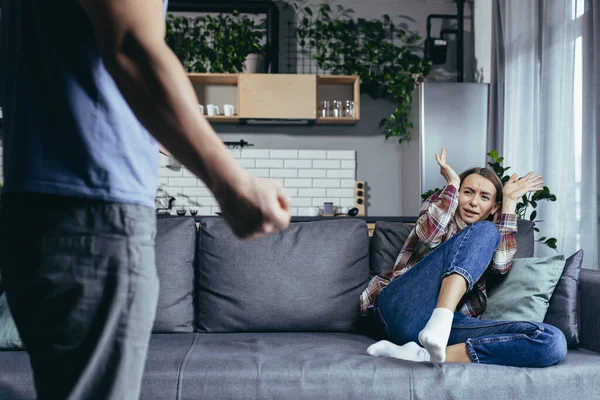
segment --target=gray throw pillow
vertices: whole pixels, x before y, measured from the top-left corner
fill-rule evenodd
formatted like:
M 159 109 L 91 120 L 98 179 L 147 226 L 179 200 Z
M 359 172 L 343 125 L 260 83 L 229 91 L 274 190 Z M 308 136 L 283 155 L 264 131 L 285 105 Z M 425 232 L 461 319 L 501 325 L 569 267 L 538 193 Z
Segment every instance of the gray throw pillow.
M 1 293 L 0 296 L 0 350 L 18 350 L 23 349 L 23 345 L 14 321 L 10 312 L 5 293 Z
M 488 306 L 481 317 L 487 320 L 517 320 L 543 322 L 548 308 L 550 299 L 563 271 L 565 264 L 565 258 L 563 254 L 547 257 L 514 259 L 510 270 L 494 287 L 488 289 Z
M 155 243 L 156 262 L 157 272 L 160 282 L 159 296 L 153 332 L 158 333 L 193 332 L 194 328 L 193 292 L 194 278 L 194 262 L 196 247 L 196 235 L 197 231 L 194 219 L 190 217 L 165 217 L 157 219 L 157 233 Z
M 579 345 L 581 328 L 580 323 L 579 284 L 579 278 L 584 254 L 583 250 L 579 250 L 566 260 L 565 267 L 558 283 L 550 300 L 549 307 L 544 322 L 557 327 L 564 333 L 569 347 L 576 347 Z
M 359 297 L 368 282 L 368 232 L 366 223 L 361 220 L 347 219 L 292 223 L 286 230 L 257 239 L 243 241 L 236 238 L 221 218 L 203 218 L 200 225 L 201 247 L 196 266 L 197 270 L 196 323 L 199 331 L 212 333 L 227 332 L 276 332 L 309 331 L 352 332 L 358 330 L 360 319 Z

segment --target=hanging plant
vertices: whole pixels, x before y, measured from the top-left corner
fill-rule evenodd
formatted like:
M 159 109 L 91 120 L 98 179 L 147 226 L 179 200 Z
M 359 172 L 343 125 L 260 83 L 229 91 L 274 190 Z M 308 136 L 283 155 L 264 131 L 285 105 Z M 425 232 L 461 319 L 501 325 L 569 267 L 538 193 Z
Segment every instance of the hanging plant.
M 248 54 L 262 52 L 262 43 L 264 36 L 264 22 L 257 22 L 246 15 L 234 11 L 233 13 L 219 14 L 215 16 L 205 15 L 194 18 L 169 14 L 167 20 L 166 42 L 180 60 L 187 72 L 236 73 L 242 71 L 243 64 Z
M 302 7 L 297 3 L 292 3 L 298 15 L 296 34 L 300 46 L 304 52 L 314 51 L 313 58 L 320 69 L 327 71 L 334 75 L 359 75 L 361 82 L 361 92 L 368 94 L 375 98 L 384 98 L 396 102 L 396 108 L 388 117 L 381 120 L 379 126 L 385 134 L 386 139 L 395 136 L 402 143 L 410 140 L 412 124 L 409 119 L 412 99 L 410 94 L 418 84 L 431 71 L 431 63 L 418 55 L 421 49 L 419 45 L 420 37 L 393 22 L 389 15 L 383 15 L 380 20 L 353 19 L 353 11 L 338 4 L 334 12 L 327 0 L 315 12 L 309 7 Z

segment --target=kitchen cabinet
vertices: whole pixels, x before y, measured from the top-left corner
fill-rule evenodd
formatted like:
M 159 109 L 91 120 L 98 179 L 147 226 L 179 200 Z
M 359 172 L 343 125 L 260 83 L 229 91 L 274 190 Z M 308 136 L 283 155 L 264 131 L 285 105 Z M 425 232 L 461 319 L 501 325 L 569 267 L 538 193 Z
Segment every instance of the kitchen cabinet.
M 356 124 L 360 118 L 360 103 L 359 99 L 360 89 L 358 76 L 328 76 L 301 74 L 221 74 L 189 73 L 188 76 L 197 95 L 199 104 L 203 106 L 205 115 L 210 123 L 242 123 L 251 122 L 255 123 L 279 121 L 284 122 L 304 122 L 322 124 Z M 327 101 L 330 105 L 339 100 L 344 106 L 347 101 L 351 102 L 353 115 L 333 116 L 331 111 L 324 116 L 320 109 L 323 101 Z M 208 115 L 208 104 L 218 107 L 218 115 Z M 234 106 L 234 115 L 224 115 L 224 105 Z

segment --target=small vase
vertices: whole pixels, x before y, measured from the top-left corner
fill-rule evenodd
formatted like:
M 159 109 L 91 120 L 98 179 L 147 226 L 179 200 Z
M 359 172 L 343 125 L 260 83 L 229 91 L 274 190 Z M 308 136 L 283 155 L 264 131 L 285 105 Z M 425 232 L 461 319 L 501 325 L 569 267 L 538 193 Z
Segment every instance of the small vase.
M 264 72 L 264 56 L 261 54 L 250 53 L 252 54 L 248 54 L 243 64 L 243 73 L 260 73 Z

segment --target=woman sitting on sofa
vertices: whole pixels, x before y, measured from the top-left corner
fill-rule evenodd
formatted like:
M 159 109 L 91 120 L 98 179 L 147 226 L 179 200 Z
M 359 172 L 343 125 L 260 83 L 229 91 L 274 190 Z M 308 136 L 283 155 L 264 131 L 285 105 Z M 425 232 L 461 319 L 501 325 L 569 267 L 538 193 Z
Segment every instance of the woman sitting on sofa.
M 375 356 L 385 356 L 415 361 L 452 362 L 471 362 L 526 367 L 546 367 L 561 361 L 567 353 L 566 341 L 562 332 L 553 326 L 537 322 L 495 321 L 478 319 L 486 307 L 485 274 L 505 274 L 510 268 L 516 249 L 514 235 L 517 229 L 516 203 L 524 194 L 542 189 L 543 182 L 541 176 L 533 176 L 532 172 L 519 179 L 514 173 L 504 186 L 496 174 L 487 168 L 471 168 L 459 175 L 446 163 L 446 152 L 443 148 L 440 156 L 435 155 L 441 174 L 449 184 L 425 201 L 416 224 L 399 254 L 392 272 L 375 276 L 361 296 L 361 307 L 364 314 L 371 308 L 379 332 L 391 341 L 382 340 L 369 347 L 366 352 Z

